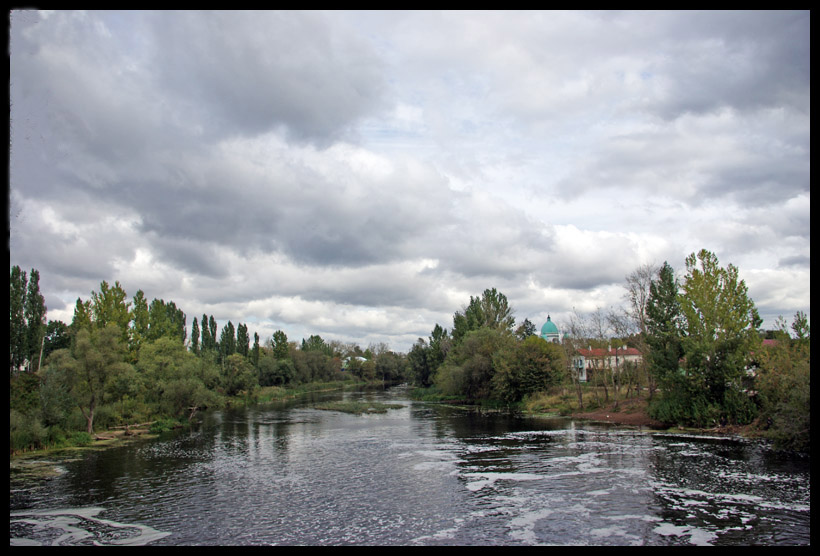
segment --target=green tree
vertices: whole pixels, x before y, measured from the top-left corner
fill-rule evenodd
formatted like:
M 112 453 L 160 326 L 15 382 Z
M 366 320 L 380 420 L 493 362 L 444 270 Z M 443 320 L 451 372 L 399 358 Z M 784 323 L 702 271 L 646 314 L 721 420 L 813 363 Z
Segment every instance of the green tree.
M 257 332 L 254 332 L 254 341 L 250 356 L 251 362 L 255 369 L 258 369 L 260 357 L 261 355 L 260 338 Z
M 496 371 L 493 377 L 493 396 L 508 403 L 520 401 L 525 395 L 547 390 L 563 381 L 567 364 L 566 352 L 560 345 L 549 342 L 538 336 L 532 335 L 522 341 L 508 345 L 506 349 L 498 352 L 494 355 L 493 362 Z
M 72 321 L 70 325 L 71 345 L 72 350 L 76 344 L 77 336 L 80 330 L 86 330 L 90 331 L 94 328 L 92 319 L 91 306 L 90 300 L 83 301 L 79 296 L 76 301 Z
M 149 326 L 148 339 L 153 340 L 167 336 L 175 339 L 184 344 L 187 338 L 186 317 L 185 313 L 175 305 L 173 301 L 166 302 L 161 299 L 154 299 L 149 307 Z
M 432 383 L 432 371 L 430 363 L 430 348 L 423 338 L 419 338 L 413 345 L 407 355 L 407 361 L 412 381 L 415 385 L 425 388 L 429 387 Z
M 129 351 L 132 358 L 132 362 L 136 362 L 139 357 L 139 352 L 142 344 L 148 340 L 150 318 L 148 303 L 142 290 L 138 290 L 132 301 L 132 311 L 131 309 L 132 325 L 130 330 Z
M 374 359 L 375 372 L 377 377 L 381 378 L 383 383 L 394 383 L 402 381 L 404 377 L 405 358 L 391 350 L 381 349 Z
M 46 328 L 46 307 L 39 289 L 39 272 L 35 269 L 31 269 L 30 277 L 18 266 L 13 266 L 10 272 L 10 324 L 9 328 L 10 340 L 10 370 L 13 374 L 24 368 L 31 372 L 36 371 L 39 367 Z
M 200 329 L 201 333 L 201 352 L 206 352 L 214 350 L 214 340 L 210 332 L 207 315 L 203 314 L 202 316 Z
M 250 356 L 249 355 L 250 349 L 250 337 L 249 337 L 247 325 L 239 322 L 237 329 L 236 352 L 246 357 Z
M 53 353 L 48 363 L 65 374 L 65 383 L 69 394 L 86 418 L 88 434 L 93 433 L 93 424 L 96 410 L 103 403 L 107 384 L 116 375 L 127 370 L 129 365 L 124 362 L 125 347 L 122 341 L 122 332 L 113 321 L 103 328 L 79 329 L 73 350 L 59 350 Z
M 480 297 L 471 296 L 469 304 L 461 311 L 457 311 L 454 315 L 452 336 L 454 343 L 458 343 L 462 340 L 466 333 L 484 327 L 512 332 L 514 324 L 513 310 L 509 305 L 505 295 L 494 289 L 486 289 Z
M 26 272 L 21 270 L 19 266 L 13 266 L 10 272 L 10 324 L 9 328 L 10 338 L 10 372 L 15 373 L 22 368 L 26 360 L 26 334 L 25 305 L 27 286 L 27 277 Z
M 30 275 L 25 302 L 26 336 L 26 355 L 29 362 L 29 371 L 36 371 L 40 364 L 40 356 L 43 350 L 43 343 L 46 330 L 46 309 L 44 299 L 39 289 L 39 273 L 36 269 L 32 269 Z
M 219 347 L 217 337 L 217 324 L 212 314 L 209 318 L 208 323 L 209 334 L 211 339 L 211 343 L 210 348 L 215 351 L 219 352 Z M 203 324 L 203 329 L 205 328 Z
M 798 311 L 795 316 L 791 327 L 798 341 L 805 344 L 810 338 L 810 326 L 806 314 L 802 311 Z
M 516 329 L 515 334 L 516 338 L 523 341 L 530 337 L 535 335 L 537 331 L 536 326 L 532 322 L 525 318 L 522 324 Z
M 737 268 L 730 264 L 723 269 L 714 254 L 704 249 L 687 257 L 686 262 L 687 273 L 682 284 L 679 298 L 684 321 L 684 335 L 682 343 L 685 355 L 685 372 L 692 385 L 706 395 L 707 402 L 720 408 L 720 418 L 741 424 L 749 423 L 754 416 L 754 408 L 742 391 L 742 382 L 750 361 L 750 354 L 761 345 L 757 330 L 762 322 L 743 280 L 739 279 Z
M 287 335 L 282 330 L 278 330 L 272 334 L 271 345 L 274 358 L 280 360 L 289 358 L 289 347 Z
M 338 369 L 332 358 L 320 347 L 316 349 L 301 349 L 292 351 L 292 358 L 296 373 L 294 380 L 300 383 L 316 382 L 334 380 L 338 378 L 341 370 L 341 364 L 338 365 Z
M 228 357 L 236 353 L 236 339 L 234 326 L 231 321 L 229 321 L 223 328 L 220 335 L 219 346 L 221 356 L 221 360 L 224 364 Z
M 296 369 L 292 360 L 288 359 L 278 359 L 272 354 L 266 353 L 260 356 L 258 373 L 259 377 L 259 384 L 262 386 L 279 386 L 291 383 L 296 375 Z
M 759 416 L 768 437 L 772 439 L 776 448 L 810 452 L 810 347 L 808 329 L 804 327 L 805 314 L 799 311 L 795 316 L 792 326 L 796 336 L 794 340 L 789 338 L 785 323 L 780 324 L 780 332 L 779 339 L 762 347 L 757 356 L 758 363 L 756 385 L 761 408 Z
M 189 421 L 198 410 L 210 407 L 217 403 L 217 396 L 204 385 L 201 380 L 193 377 L 183 377 L 171 381 L 167 384 L 162 394 L 161 405 L 163 411 L 178 418 L 187 414 Z
M 672 267 L 665 261 L 658 273 L 657 280 L 651 280 L 645 311 L 646 315 L 644 323 L 646 331 L 646 341 L 649 348 L 649 369 L 656 382 L 672 384 L 668 382 L 675 379 L 679 373 L 680 363 L 683 356 L 682 337 L 682 313 L 678 295 L 679 287 Z
M 247 397 L 251 397 L 258 385 L 257 378 L 251 365 L 243 355 L 235 353 L 228 356 L 224 365 L 223 378 L 223 387 L 226 395 L 231 396 L 235 396 L 244 392 Z
M 199 343 L 200 341 L 200 333 L 198 321 L 197 319 L 193 319 L 192 325 L 191 340 L 191 350 L 194 354 L 198 354 L 200 349 Z
M 45 426 L 65 428 L 70 414 L 75 404 L 66 381 L 65 373 L 51 365 L 46 364 L 37 372 L 40 377 L 39 402 L 40 419 Z M 67 352 L 69 348 L 61 348 Z
M 328 356 L 332 356 L 332 348 L 318 335 L 311 335 L 307 340 L 303 339 L 301 345 L 301 351 L 318 351 Z
M 59 349 L 66 349 L 70 347 L 71 343 L 70 327 L 63 322 L 58 320 L 50 320 L 46 327 L 46 334 L 44 339 L 43 356 L 44 362 L 51 353 Z
M 100 292 L 91 292 L 91 307 L 93 324 L 99 328 L 104 328 L 111 323 L 116 324 L 122 335 L 122 341 L 127 344 L 128 340 L 131 317 L 130 307 L 131 303 L 126 301 L 127 295 L 117 280 L 112 288 L 105 280 L 100 283 Z
M 659 378 L 663 388 L 661 399 L 650 404 L 650 414 L 659 420 L 697 426 L 710 426 L 720 422 L 747 424 L 754 418 L 757 409 L 745 391 L 744 381 L 752 361 L 752 354 L 759 350 L 760 338 L 757 331 L 761 321 L 744 281 L 739 279 L 738 269 L 731 264 L 723 269 L 714 254 L 704 249 L 685 258 L 687 271 L 674 302 L 672 296 L 677 285 L 671 277 L 671 269 L 665 264 L 661 271 L 658 282 L 653 284 L 647 308 L 647 340 L 652 350 L 650 366 Z
M 430 369 L 432 375 L 444 361 L 453 343 L 448 331 L 442 327 L 437 322 L 429 337 L 429 348 L 428 361 Z
M 169 336 L 164 336 L 147 342 L 142 346 L 140 358 L 136 365 L 145 386 L 145 394 L 150 402 L 156 404 L 160 403 L 164 391 L 168 384 L 175 380 L 185 378 L 192 364 L 196 357 L 192 354 L 176 339 Z
M 114 402 L 119 404 L 119 409 L 120 417 L 126 421 L 133 416 L 126 409 L 125 404 L 126 400 L 137 398 L 143 390 L 142 378 L 133 365 L 122 366 L 119 372 L 114 373 L 106 383 L 106 393 L 109 399 Z
M 492 381 L 496 370 L 495 354 L 503 350 L 510 350 L 515 340 L 510 331 L 497 328 L 483 327 L 466 333 L 460 342 L 451 349 L 446 358 L 435 374 L 434 384 L 447 396 L 462 396 L 469 401 L 476 401 L 491 398 L 493 393 Z

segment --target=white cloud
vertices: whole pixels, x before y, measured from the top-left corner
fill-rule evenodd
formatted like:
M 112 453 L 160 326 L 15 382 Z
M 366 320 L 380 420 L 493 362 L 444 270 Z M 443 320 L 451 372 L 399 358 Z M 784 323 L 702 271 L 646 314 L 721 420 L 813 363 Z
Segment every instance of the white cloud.
M 252 323 L 264 338 L 280 327 L 294 340 L 313 334 L 363 343 L 385 340 L 404 350 L 438 324 L 450 328 L 453 312 L 490 286 L 507 295 L 519 318 L 567 320 L 573 307 L 585 311 L 621 303 L 623 277 L 641 264 L 667 261 L 681 271 L 685 255 L 705 247 L 740 268 L 767 314 L 809 311 L 810 241 L 808 12 L 328 12 L 61 12 L 13 12 L 10 48 L 11 139 L 10 176 L 11 264 L 38 268 L 50 304 L 49 317 L 69 320 L 77 294 L 86 298 L 104 279 L 178 304 L 191 319 L 207 312 L 221 321 Z

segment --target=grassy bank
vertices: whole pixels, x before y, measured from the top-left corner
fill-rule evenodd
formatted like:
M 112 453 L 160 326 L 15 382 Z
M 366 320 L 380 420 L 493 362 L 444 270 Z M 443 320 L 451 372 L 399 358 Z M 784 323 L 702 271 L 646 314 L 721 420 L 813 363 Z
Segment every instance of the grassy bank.
M 44 427 L 13 413 L 10 434 L 10 458 L 14 459 L 23 456 L 33 456 L 38 457 L 59 451 L 101 448 L 114 445 L 121 442 L 174 429 L 191 426 L 187 419 L 155 415 L 152 421 L 145 423 L 113 426 L 102 428 L 90 434 L 85 431 L 65 431 L 56 427 Z M 258 389 L 253 397 L 240 396 L 224 400 L 226 406 L 239 406 L 249 403 L 262 403 L 278 401 L 294 398 L 311 393 L 364 387 L 366 383 L 347 381 L 309 383 L 286 387 L 269 387 Z

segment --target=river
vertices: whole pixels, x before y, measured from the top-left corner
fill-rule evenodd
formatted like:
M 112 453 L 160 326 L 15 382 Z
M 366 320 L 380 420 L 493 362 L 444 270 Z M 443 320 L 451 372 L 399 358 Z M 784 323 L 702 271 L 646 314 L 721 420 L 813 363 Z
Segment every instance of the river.
M 380 392 L 338 392 L 286 402 L 207 413 L 198 427 L 63 459 L 50 456 L 59 473 L 50 479 L 10 479 L 10 544 L 15 545 L 60 544 L 183 545 L 810 545 L 810 459 L 778 455 L 761 442 L 704 435 L 681 435 L 563 419 L 520 417 L 410 401 L 403 387 Z M 354 415 L 314 408 L 317 400 L 360 399 L 402 404 L 384 414 Z

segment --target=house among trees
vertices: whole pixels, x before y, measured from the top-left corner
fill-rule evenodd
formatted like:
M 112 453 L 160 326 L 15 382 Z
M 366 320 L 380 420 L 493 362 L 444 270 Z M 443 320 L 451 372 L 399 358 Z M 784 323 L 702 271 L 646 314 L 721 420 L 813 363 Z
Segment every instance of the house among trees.
M 638 365 L 643 359 L 640 351 L 631 347 L 615 347 L 609 346 L 605 349 L 599 348 L 594 349 L 590 346 L 586 349 L 578 349 L 576 354 L 570 360 L 571 369 L 578 373 L 578 379 L 582 382 L 587 382 L 593 373 L 597 370 L 610 369 L 617 372 L 627 365 Z M 541 329 L 540 337 L 551 343 L 560 343 L 569 336 L 565 332 L 562 337 L 559 327 L 548 317 Z
M 638 349 L 630 347 L 614 347 L 608 346 L 606 350 L 601 348 L 594 348 L 590 347 L 586 349 L 579 349 L 577 354 L 573 357 L 571 363 L 572 367 L 578 371 L 580 381 L 584 382 L 588 380 L 588 375 L 598 370 L 609 369 L 617 371 L 628 365 L 638 365 L 642 360 L 642 355 Z

